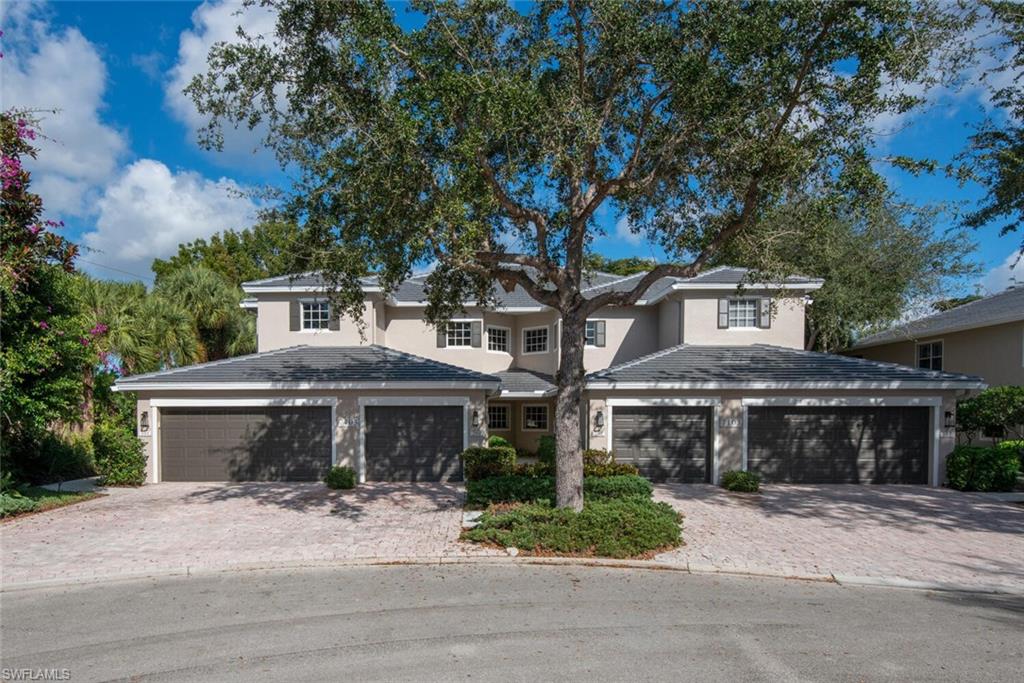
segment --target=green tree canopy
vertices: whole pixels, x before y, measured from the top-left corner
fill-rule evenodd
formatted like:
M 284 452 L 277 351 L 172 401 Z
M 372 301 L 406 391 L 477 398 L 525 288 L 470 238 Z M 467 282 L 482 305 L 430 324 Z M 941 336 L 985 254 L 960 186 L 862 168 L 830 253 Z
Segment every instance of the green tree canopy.
M 601 306 L 633 304 L 652 283 L 667 275 L 692 276 L 770 208 L 801 192 L 877 194 L 886 188 L 871 159 L 876 116 L 911 109 L 919 100 L 892 83 L 928 86 L 935 53 L 963 31 L 962 21 L 945 3 L 902 0 L 662 3 L 547 1 L 514 7 L 498 2 L 413 2 L 423 24 L 404 31 L 385 2 L 263 1 L 278 16 L 272 36 L 240 35 L 239 42 L 212 47 L 208 69 L 186 88 L 209 123 L 200 142 L 214 148 L 222 142 L 222 125 L 265 127 L 267 143 L 296 177 L 287 208 L 309 234 L 312 268 L 323 271 L 340 304 L 353 313 L 363 305 L 356 276 L 369 265 L 389 291 L 420 262 L 438 262 L 428 279 L 429 319 L 443 323 L 468 299 L 490 304 L 494 279 L 509 289 L 520 286 L 535 300 L 556 310 L 562 318 L 556 413 L 558 504 L 582 506 L 582 461 L 579 441 L 585 319 Z M 585 253 L 601 231 L 594 214 L 606 203 L 669 256 L 630 291 L 582 296 Z
M 251 227 L 237 231 L 227 230 L 213 235 L 208 240 L 202 238 L 180 245 L 176 254 L 166 259 L 155 259 L 151 265 L 158 283 L 175 272 L 191 266 L 201 266 L 222 276 L 229 282 L 237 286 L 247 281 L 302 272 L 308 269 L 309 263 L 301 228 L 294 222 L 271 216 Z
M 656 262 L 651 259 L 640 257 L 627 257 L 616 259 L 611 259 L 596 253 L 592 253 L 585 256 L 584 265 L 586 270 L 603 272 L 625 276 L 648 271 L 655 266 Z

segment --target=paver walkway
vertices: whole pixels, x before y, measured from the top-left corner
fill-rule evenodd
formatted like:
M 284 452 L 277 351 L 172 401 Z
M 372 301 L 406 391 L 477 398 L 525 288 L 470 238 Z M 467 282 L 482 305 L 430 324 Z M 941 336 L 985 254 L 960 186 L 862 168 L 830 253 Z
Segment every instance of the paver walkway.
M 895 578 L 922 582 L 1005 588 L 1024 592 L 1024 507 L 994 500 L 983 495 L 912 486 L 766 486 L 761 494 L 731 494 L 710 485 L 658 485 L 654 498 L 670 503 L 685 515 L 683 536 L 688 545 L 657 557 L 661 562 L 686 563 L 694 567 L 773 574 Z
M 460 487 L 441 484 L 366 484 L 353 491 L 333 491 L 318 483 L 187 484 L 163 483 L 132 490 L 117 490 L 111 496 L 0 524 L 0 554 L 3 585 L 57 579 L 86 579 L 130 573 L 302 561 L 320 561 L 406 557 L 438 557 L 454 544 L 460 531 L 462 496 Z

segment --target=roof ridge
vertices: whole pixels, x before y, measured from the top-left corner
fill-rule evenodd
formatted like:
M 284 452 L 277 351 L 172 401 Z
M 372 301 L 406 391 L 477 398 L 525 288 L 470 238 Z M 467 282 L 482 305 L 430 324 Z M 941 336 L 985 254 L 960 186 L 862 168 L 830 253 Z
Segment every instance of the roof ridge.
M 618 283 L 644 275 L 650 272 L 649 270 L 625 276 L 622 276 L 605 283 L 581 289 L 579 293 L 582 293 L 593 290 L 612 286 Z
M 233 362 L 272 355 L 286 351 L 308 347 L 313 348 L 306 344 L 300 344 L 261 352 L 259 351 L 252 353 L 221 359 L 171 368 L 169 369 L 134 375 L 130 375 L 118 378 L 118 381 L 123 380 L 129 380 L 144 379 L 159 376 L 163 376 L 202 367 L 208 367 L 226 364 Z
M 319 274 L 322 271 L 313 270 L 296 273 L 292 273 L 253 280 L 242 282 L 240 286 L 255 285 L 265 283 L 283 278 L 288 278 L 290 279 Z

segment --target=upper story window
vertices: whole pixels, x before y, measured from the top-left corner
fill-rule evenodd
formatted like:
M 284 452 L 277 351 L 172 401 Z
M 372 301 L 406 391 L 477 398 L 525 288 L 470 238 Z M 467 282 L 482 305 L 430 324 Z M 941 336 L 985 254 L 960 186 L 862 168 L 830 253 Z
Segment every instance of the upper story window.
M 301 330 L 315 330 L 328 329 L 330 322 L 330 304 L 327 302 L 301 302 Z
M 449 322 L 447 329 L 447 347 L 468 347 L 472 346 L 472 323 L 468 321 Z
M 529 354 L 532 353 L 544 353 L 548 351 L 548 328 L 546 327 L 526 328 L 523 331 L 523 353 Z
M 728 328 L 754 328 L 758 327 L 758 303 L 756 299 L 730 299 L 728 303 Z
M 600 320 L 588 320 L 585 324 L 585 345 L 593 347 L 604 347 L 606 342 L 606 321 Z
M 917 345 L 917 364 L 919 368 L 942 371 L 943 342 L 939 341 L 927 343 Z
M 508 328 L 503 327 L 489 326 L 487 329 L 488 345 L 487 347 L 489 351 L 509 353 L 509 338 L 510 332 Z

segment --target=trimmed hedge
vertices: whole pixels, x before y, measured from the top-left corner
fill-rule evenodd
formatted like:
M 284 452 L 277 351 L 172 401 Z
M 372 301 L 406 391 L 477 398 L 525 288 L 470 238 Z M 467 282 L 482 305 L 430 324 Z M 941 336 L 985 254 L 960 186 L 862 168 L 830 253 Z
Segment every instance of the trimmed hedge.
M 464 470 L 464 477 L 467 482 L 492 477 L 512 475 L 514 471 L 516 462 L 516 450 L 510 446 L 496 446 L 494 447 L 472 447 L 465 450 L 461 454 Z
M 356 485 L 356 474 L 354 468 L 347 466 L 333 466 L 325 476 L 324 482 L 330 489 L 353 489 Z
M 483 507 L 493 503 L 511 503 L 555 500 L 555 479 L 549 476 L 536 477 L 516 475 L 507 475 L 466 482 L 467 498 L 467 505 L 474 507 Z M 653 490 L 651 484 L 644 478 L 634 475 L 622 475 L 607 477 L 584 477 L 584 498 L 604 499 L 640 496 L 650 498 Z
M 39 507 L 38 502 L 15 492 L 5 492 L 0 494 L 0 518 L 17 515 L 28 512 L 34 511 Z
M 141 486 L 145 481 L 146 458 L 143 452 L 143 444 L 128 427 L 117 423 L 104 421 L 94 424 L 92 439 L 96 468 L 103 477 L 103 483 L 107 486 Z
M 649 556 L 654 552 L 678 546 L 681 542 L 681 517 L 669 504 L 655 502 L 643 497 L 633 497 L 588 501 L 580 513 L 567 509 L 556 509 L 545 503 L 526 504 L 506 511 L 484 513 L 476 527 L 463 533 L 463 539 L 476 542 L 490 543 L 540 554 L 590 556 L 625 558 Z
M 1009 450 L 1017 454 L 1020 462 L 1020 470 L 1024 473 L 1024 440 L 1003 440 L 995 448 Z
M 629 475 L 639 475 L 639 469 L 632 464 L 615 462 L 613 454 L 601 449 L 587 449 L 583 451 L 584 477 L 605 477 Z M 556 467 L 553 457 L 550 462 L 542 461 L 535 463 L 517 464 L 513 471 L 516 475 L 537 477 L 548 476 L 555 476 Z
M 735 492 L 755 492 L 759 491 L 760 479 L 757 474 L 747 471 L 740 471 L 732 470 L 724 473 L 721 477 L 721 486 L 727 490 Z
M 947 479 L 950 487 L 963 491 L 1010 491 L 1014 488 L 1020 468 L 1019 454 L 1015 448 L 964 446 L 957 446 L 947 459 Z
M 488 447 L 512 447 L 512 444 L 508 440 L 503 437 L 494 435 L 488 437 L 487 444 Z
M 544 435 L 539 438 L 536 456 L 539 462 L 554 467 L 557 450 L 555 437 L 551 435 Z

